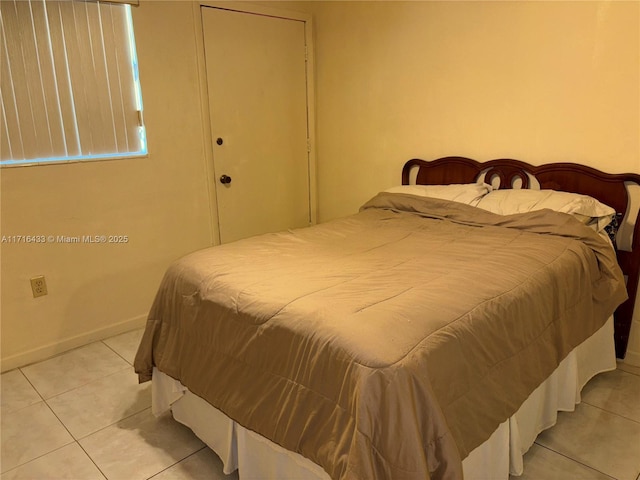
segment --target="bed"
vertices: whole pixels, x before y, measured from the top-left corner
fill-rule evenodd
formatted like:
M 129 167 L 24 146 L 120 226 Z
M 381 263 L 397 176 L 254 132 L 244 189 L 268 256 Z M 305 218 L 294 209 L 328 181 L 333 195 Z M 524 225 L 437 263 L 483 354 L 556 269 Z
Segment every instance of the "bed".
M 403 167 L 401 187 L 377 194 L 352 216 L 299 230 L 264 235 L 199 251 L 178 260 L 167 270 L 151 310 L 134 365 L 141 381 L 153 380 L 153 409 L 156 415 L 170 409 L 176 419 L 193 429 L 222 459 L 227 473 L 237 468 L 241 478 L 375 479 L 503 478 L 522 473 L 522 457 L 540 431 L 553 425 L 558 410 L 571 410 L 580 400 L 580 389 L 594 374 L 615 368 L 615 355 L 624 356 L 637 286 L 639 258 L 637 212 L 627 193 L 640 183 L 640 174 L 606 174 L 588 167 L 568 163 L 533 166 L 515 159 L 482 162 L 456 156 L 432 161 L 410 160 Z

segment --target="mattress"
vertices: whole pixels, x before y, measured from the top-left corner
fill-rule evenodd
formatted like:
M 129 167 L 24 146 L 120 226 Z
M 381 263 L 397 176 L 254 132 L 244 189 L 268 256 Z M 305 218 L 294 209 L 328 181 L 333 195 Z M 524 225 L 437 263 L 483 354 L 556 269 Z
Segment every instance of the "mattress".
M 574 348 L 595 333 L 627 295 L 613 249 L 595 232 L 569 216 L 547 210 L 507 216 L 497 215 L 455 202 L 395 194 L 380 194 L 367 203 L 357 215 L 309 228 L 261 236 L 197 252 L 180 259 L 168 269 L 155 301 L 134 364 L 142 382 L 152 378 L 154 366 L 246 428 L 319 464 L 333 479 L 391 479 L 460 478 L 463 460 L 509 418 Z
M 580 393 L 583 387 L 594 375 L 617 368 L 613 340 L 613 319 L 611 318 L 602 328 L 570 353 L 549 377 L 531 394 L 514 415 L 500 425 L 488 440 L 472 451 L 463 462 L 464 479 L 469 480 L 508 480 L 510 474 L 517 476 L 523 474 L 523 457 L 534 442 L 540 432 L 555 425 L 558 411 L 572 411 L 581 400 Z M 187 426 L 220 457 L 227 475 L 237 469 L 240 480 L 275 478 L 282 480 L 330 480 L 328 474 L 319 466 L 299 454 L 287 450 L 256 433 L 243 427 L 190 391 L 179 382 L 155 369 L 152 383 L 153 397 L 152 411 L 157 416 L 170 410 L 177 421 Z

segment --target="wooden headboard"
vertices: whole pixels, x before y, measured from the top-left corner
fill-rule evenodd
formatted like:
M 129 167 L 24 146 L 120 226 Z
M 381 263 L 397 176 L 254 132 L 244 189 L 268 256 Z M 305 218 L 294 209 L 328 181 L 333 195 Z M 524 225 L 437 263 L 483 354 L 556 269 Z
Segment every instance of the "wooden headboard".
M 462 157 L 446 157 L 431 161 L 416 159 L 409 160 L 403 167 L 402 176 L 402 183 L 406 185 L 412 183 L 428 185 L 463 183 L 473 183 L 480 179 L 500 189 L 517 188 L 552 189 L 588 195 L 615 209 L 621 222 L 621 227 L 617 233 L 615 242 L 618 261 L 627 279 L 627 288 L 629 299 L 619 306 L 614 315 L 616 356 L 624 359 L 631 326 L 640 270 L 640 222 L 638 222 L 638 208 L 631 205 L 629 191 L 640 186 L 640 175 L 632 173 L 616 174 L 609 174 L 590 167 L 572 163 L 557 163 L 534 166 L 522 161 L 511 159 L 498 159 L 484 162 Z M 415 177 L 415 182 L 410 181 Z

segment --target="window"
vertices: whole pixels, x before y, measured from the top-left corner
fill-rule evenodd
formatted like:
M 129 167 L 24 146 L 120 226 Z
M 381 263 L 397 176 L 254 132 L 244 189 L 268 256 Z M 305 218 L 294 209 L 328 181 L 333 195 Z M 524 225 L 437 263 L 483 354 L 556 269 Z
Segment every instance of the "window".
M 142 105 L 130 5 L 76 0 L 0 0 L 0 60 L 2 121 L 0 133 L 0 165 L 7 165 L 77 161 L 146 155 L 146 138 L 142 118 Z

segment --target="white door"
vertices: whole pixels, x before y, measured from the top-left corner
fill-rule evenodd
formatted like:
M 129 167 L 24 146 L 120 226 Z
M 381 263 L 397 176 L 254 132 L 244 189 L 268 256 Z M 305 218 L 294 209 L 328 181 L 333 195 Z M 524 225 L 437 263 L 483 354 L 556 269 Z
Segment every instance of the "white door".
M 258 234 L 308 226 L 311 220 L 309 151 L 308 142 L 305 22 L 297 20 L 202 6 L 202 14 L 206 70 L 213 148 L 213 160 L 220 240 L 224 243 Z

